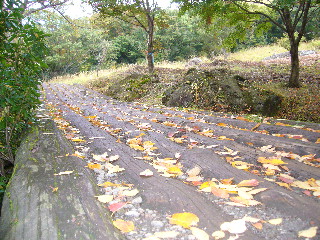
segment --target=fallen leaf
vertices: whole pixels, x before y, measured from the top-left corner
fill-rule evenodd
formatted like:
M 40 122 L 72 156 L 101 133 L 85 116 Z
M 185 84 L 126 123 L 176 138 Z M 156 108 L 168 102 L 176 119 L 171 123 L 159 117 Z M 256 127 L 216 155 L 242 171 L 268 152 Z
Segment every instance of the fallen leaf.
M 195 167 L 187 171 L 187 174 L 190 176 L 188 177 L 193 177 L 199 175 L 201 171 L 201 168 L 197 166 L 195 166 Z
M 212 237 L 216 240 L 217 240 L 221 239 L 225 237 L 225 233 L 222 231 L 216 231 L 212 233 Z
M 122 195 L 125 196 L 131 197 L 136 196 L 139 192 L 139 190 L 137 189 L 132 189 L 134 190 L 129 190 L 123 191 Z
M 68 175 L 74 172 L 75 171 L 63 171 L 65 172 L 61 172 L 57 174 L 54 174 L 55 176 L 60 175 L 58 176 L 64 175 Z
M 261 219 L 248 216 L 246 216 L 242 219 L 248 222 L 255 223 L 262 221 L 261 220 Z
M 255 179 L 252 179 L 248 180 L 244 180 L 242 181 L 238 184 L 236 185 L 240 187 L 241 186 L 245 187 L 247 186 L 251 187 L 252 185 L 252 187 L 257 186 L 259 185 L 259 181 L 258 181 Z
M 156 232 L 155 231 L 154 236 L 161 239 L 171 238 L 175 238 L 181 233 L 174 231 L 164 231 L 162 232 Z
M 268 164 L 277 165 L 288 164 L 280 159 L 276 159 L 274 158 L 268 159 L 264 157 L 260 157 L 258 158 L 258 162 L 259 162 L 263 164 Z
M 103 167 L 99 164 L 97 164 L 89 163 L 87 166 L 88 168 L 93 170 L 94 169 L 100 169 Z
M 237 219 L 239 220 L 234 220 L 230 222 L 226 222 L 222 224 L 221 223 L 220 229 L 223 231 L 228 231 L 230 233 L 235 234 L 239 234 L 244 233 L 247 229 L 245 223 L 246 222 L 242 219 Z
M 258 223 L 250 223 L 257 229 L 262 230 L 263 228 L 263 224 L 260 222 L 256 222 Z
M 143 151 L 144 151 L 144 148 L 142 146 L 135 144 L 129 144 L 130 148 L 132 148 L 136 150 Z
M 185 213 L 176 213 L 171 216 L 170 220 L 170 224 L 180 225 L 181 226 L 185 228 L 189 228 L 192 226 L 196 226 L 199 221 L 199 219 L 195 214 L 187 212 L 183 212 Z
M 121 184 L 117 184 L 110 182 L 106 182 L 102 184 L 98 184 L 98 186 L 105 187 L 105 188 L 108 187 L 117 187 L 121 186 Z
M 71 141 L 76 142 L 85 142 L 87 141 L 80 138 L 72 138 Z
M 128 203 L 124 202 L 120 202 L 118 203 L 114 203 L 108 206 L 108 207 L 111 212 L 115 212 L 119 210 Z
M 267 190 L 267 188 L 258 188 L 260 189 L 255 189 L 247 192 L 250 193 L 248 194 L 254 195 L 263 191 Z
M 218 123 L 215 125 L 220 126 L 226 127 L 228 125 L 224 123 Z
M 57 192 L 58 191 L 58 187 L 56 187 L 52 189 L 52 192 Z
M 305 230 L 299 231 L 298 236 L 299 237 L 312 238 L 316 236 L 318 227 L 316 226 L 314 227 L 310 227 L 310 228 Z
M 167 172 L 171 174 L 180 175 L 184 174 L 183 173 L 179 167 L 173 166 L 175 167 L 172 167 L 168 168 Z
M 121 219 L 115 219 L 117 220 L 113 221 L 113 225 L 121 231 L 121 232 L 126 233 L 133 231 L 135 229 L 134 224 L 132 221 L 125 221 Z
M 196 227 L 191 227 L 190 229 L 194 237 L 198 240 L 209 240 L 209 235 L 203 230 Z
M 220 197 L 221 198 L 228 198 L 229 196 L 228 191 L 224 190 L 225 189 L 221 189 L 214 187 L 211 188 L 211 193 L 215 195 L 216 196 Z
M 108 162 L 113 162 L 119 159 L 121 157 L 118 155 L 113 155 L 115 156 L 110 156 L 108 160 L 110 161 Z
M 269 223 L 273 225 L 277 225 L 281 224 L 283 220 L 281 219 L 283 218 L 278 218 L 276 219 L 272 219 L 268 220 L 268 224 Z
M 102 195 L 98 196 L 94 196 L 97 197 L 97 200 L 103 203 L 108 203 L 112 201 L 113 199 L 113 195 Z
M 148 177 L 153 176 L 153 172 L 151 170 L 147 169 L 141 172 L 140 173 L 139 175 L 144 177 Z

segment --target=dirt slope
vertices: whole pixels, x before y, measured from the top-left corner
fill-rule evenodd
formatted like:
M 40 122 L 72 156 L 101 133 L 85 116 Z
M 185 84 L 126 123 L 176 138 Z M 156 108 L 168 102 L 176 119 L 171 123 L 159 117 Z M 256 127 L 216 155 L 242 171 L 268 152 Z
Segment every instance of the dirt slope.
M 271 120 L 265 119 L 263 123 L 250 122 L 240 116 L 203 112 L 178 111 L 174 109 L 150 107 L 139 104 L 119 102 L 80 86 L 45 84 L 44 89 L 47 105 L 53 118 L 69 140 L 74 144 L 75 154 L 84 165 L 96 172 L 97 184 L 104 184 L 101 188 L 101 194 L 113 195 L 113 200 L 102 205 L 114 211 L 113 218 L 132 221 L 136 230 L 129 229 L 124 236 L 129 239 L 162 239 L 155 232 L 172 231 L 179 236 L 170 239 L 196 239 L 189 228 L 185 228 L 169 223 L 172 214 L 186 212 L 194 213 L 199 219 L 198 227 L 210 235 L 219 230 L 222 223 L 242 219 L 237 224 L 231 223 L 228 229 L 223 228 L 225 235 L 224 239 L 299 239 L 299 231 L 320 225 L 319 197 L 320 193 L 320 125 Z M 148 177 L 140 175 L 148 168 L 154 174 Z M 268 223 L 272 219 L 278 219 L 278 225 Z M 246 230 L 241 229 L 240 225 L 245 223 Z M 313 239 L 320 238 L 318 233 Z

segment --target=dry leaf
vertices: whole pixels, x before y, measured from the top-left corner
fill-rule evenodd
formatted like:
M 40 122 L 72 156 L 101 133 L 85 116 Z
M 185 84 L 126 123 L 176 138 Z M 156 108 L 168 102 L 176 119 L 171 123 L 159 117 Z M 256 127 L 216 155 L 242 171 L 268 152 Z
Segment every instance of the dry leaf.
M 183 173 L 179 167 L 174 166 L 169 168 L 168 168 L 167 172 L 171 174 L 180 175 L 184 174 Z
M 209 240 L 209 235 L 203 230 L 196 227 L 191 227 L 190 229 L 194 237 L 196 237 L 197 240 Z
M 99 164 L 97 164 L 89 163 L 87 166 L 88 168 L 93 170 L 94 169 L 100 169 L 103 167 Z
M 260 220 L 261 222 L 261 219 L 248 216 L 246 216 L 242 219 L 248 222 L 255 223 L 259 222 Z
M 235 234 L 239 234 L 244 233 L 247 229 L 245 223 L 246 222 L 242 219 L 237 219 L 239 220 L 234 220 L 230 222 L 226 222 L 222 224 L 221 225 L 220 227 L 222 231 L 228 231 L 230 233 Z
M 97 200 L 103 203 L 108 203 L 112 201 L 113 199 L 113 195 L 102 195 L 98 196 L 94 196 L 97 197 Z
M 252 187 L 257 186 L 259 185 L 259 181 L 258 181 L 255 179 L 252 179 L 248 180 L 244 180 L 242 181 L 238 184 L 236 185 L 240 187 L 240 186 L 247 187 L 245 186 Z
M 258 159 L 258 163 L 259 162 L 263 164 L 268 164 L 277 165 L 288 164 L 280 159 L 276 159 L 272 158 L 273 159 L 268 159 L 264 157 L 259 157 Z
M 137 189 L 132 189 L 134 190 L 129 190 L 123 191 L 122 195 L 125 196 L 131 197 L 136 196 L 139 192 L 139 190 Z
M 316 226 L 305 230 L 299 231 L 298 235 L 299 237 L 312 238 L 316 236 L 318 227 Z
M 195 166 L 195 167 L 187 171 L 187 174 L 190 176 L 188 177 L 193 177 L 199 175 L 201 171 L 201 168 L 197 166 Z
M 116 156 L 110 156 L 109 158 L 109 162 L 112 162 L 117 160 L 121 157 L 118 155 L 114 155 Z
M 216 231 L 212 233 L 212 237 L 216 240 L 217 240 L 221 239 L 225 237 L 225 233 L 222 231 Z
M 161 239 L 171 238 L 175 238 L 181 233 L 174 231 L 166 231 L 162 232 L 155 232 L 154 236 Z
M 252 223 L 252 225 L 256 228 L 260 230 L 262 230 L 263 226 L 264 225 L 260 222 L 256 222 L 258 223 Z
M 228 198 L 229 196 L 228 191 L 224 190 L 225 189 L 221 189 L 214 187 L 211 188 L 211 193 L 215 195 L 216 196 L 220 197 L 221 198 Z
M 151 170 L 147 169 L 141 172 L 140 173 L 139 175 L 141 176 L 148 177 L 153 176 L 153 172 Z
M 196 226 L 199 221 L 199 219 L 195 214 L 187 212 L 183 212 L 185 213 L 177 213 L 172 215 L 170 219 L 170 224 L 174 224 L 179 225 L 185 228 L 189 228 L 192 226 Z
M 279 218 L 275 219 L 267 220 L 269 221 L 267 222 L 273 225 L 277 225 L 281 224 L 283 220 L 281 219 L 283 218 Z
M 108 206 L 108 207 L 111 212 L 115 212 L 119 210 L 128 203 L 124 202 L 120 202 L 118 203 L 114 203 Z
M 121 232 L 126 233 L 133 231 L 135 229 L 134 227 L 134 223 L 131 221 L 125 221 L 121 219 L 115 219 L 117 220 L 113 221 L 113 225 L 121 231 Z
M 60 175 L 58 176 L 64 175 L 68 175 L 74 172 L 75 171 L 63 171 L 65 172 L 61 172 L 57 174 L 55 174 L 53 175 L 57 176 Z

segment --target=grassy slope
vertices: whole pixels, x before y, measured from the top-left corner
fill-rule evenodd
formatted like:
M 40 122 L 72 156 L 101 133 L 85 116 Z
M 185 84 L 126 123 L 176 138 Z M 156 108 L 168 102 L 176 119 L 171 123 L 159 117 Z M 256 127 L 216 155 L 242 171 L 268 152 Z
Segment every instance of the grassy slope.
M 227 61 L 222 59 L 224 66 L 245 77 L 250 82 L 250 86 L 269 90 L 283 96 L 283 106 L 277 117 L 295 120 L 320 122 L 320 100 L 318 94 L 320 91 L 319 80 L 320 70 L 319 57 L 314 59 L 306 57 L 301 58 L 301 79 L 303 83 L 303 87 L 299 89 L 289 89 L 284 86 L 288 79 L 289 67 L 289 61 L 278 60 L 262 63 L 261 59 L 276 53 L 286 52 L 285 48 L 273 46 L 258 47 L 234 53 L 229 56 Z M 174 84 L 182 78 L 187 69 L 185 67 L 186 62 L 181 62 L 173 63 L 163 62 L 156 65 L 156 72 L 159 82 L 155 84 L 150 81 L 146 83 L 140 84 L 140 80 L 124 81 L 124 79 L 129 79 L 134 74 L 138 74 L 142 75 L 147 74 L 145 67 L 135 65 L 125 66 L 107 70 L 101 70 L 98 74 L 95 72 L 66 77 L 62 77 L 54 80 L 55 81 L 71 84 L 75 83 L 87 85 L 103 93 L 110 94 L 108 90 L 109 86 L 113 85 L 121 85 L 121 89 L 128 89 L 124 95 L 111 95 L 122 100 L 138 101 L 150 104 L 161 104 L 161 98 L 164 90 L 169 86 Z M 319 53 L 320 45 L 320 40 L 309 43 L 304 43 L 300 46 L 300 50 L 317 50 Z M 208 59 L 204 59 L 201 68 L 210 69 L 209 65 L 213 61 Z M 131 89 L 142 89 L 140 96 L 135 94 L 133 98 Z

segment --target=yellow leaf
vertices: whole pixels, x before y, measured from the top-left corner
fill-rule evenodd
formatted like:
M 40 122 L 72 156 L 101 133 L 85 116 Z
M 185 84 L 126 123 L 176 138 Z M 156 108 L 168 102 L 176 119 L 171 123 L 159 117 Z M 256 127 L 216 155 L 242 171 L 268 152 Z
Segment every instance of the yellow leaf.
M 320 143 L 320 139 L 319 137 L 315 143 L 318 144 Z
M 144 148 L 136 144 L 129 144 L 130 148 L 132 148 L 136 150 L 144 151 Z
M 98 196 L 94 196 L 97 197 L 97 200 L 103 203 L 108 203 L 112 201 L 113 199 L 113 195 L 102 195 Z
M 102 184 L 98 184 L 98 186 L 105 187 L 105 188 L 108 187 L 117 187 L 121 186 L 121 184 L 117 184 L 110 182 L 106 182 Z
M 259 157 L 258 159 L 258 163 L 259 162 L 263 164 L 268 164 L 277 165 L 288 164 L 280 159 L 268 159 L 264 157 Z
M 90 163 L 86 166 L 90 169 L 100 169 L 103 167 L 99 164 L 94 164 Z
M 281 224 L 283 220 L 281 219 L 283 218 L 278 218 L 276 219 L 272 219 L 268 220 L 268 224 L 269 223 L 273 225 L 277 225 Z
M 224 127 L 228 125 L 224 123 L 218 123 L 215 125 L 219 126 L 223 126 Z
M 130 197 L 132 197 L 138 194 L 139 192 L 139 190 L 137 189 L 132 189 L 134 190 L 129 190 L 123 191 L 122 195 Z
M 225 237 L 225 233 L 222 231 L 216 231 L 212 233 L 212 237 L 216 240 L 217 240 L 221 239 Z
M 135 229 L 134 224 L 132 221 L 125 221 L 121 219 L 115 219 L 117 220 L 113 221 L 113 225 L 121 231 L 121 232 L 126 233 L 133 231 Z
M 248 199 L 253 199 L 253 196 L 250 194 L 248 192 L 239 190 L 238 193 L 238 195 L 242 198 L 247 199 L 250 200 Z
M 312 238 L 316 236 L 318 227 L 316 226 L 305 230 L 299 231 L 298 235 L 299 237 Z
M 80 138 L 72 138 L 71 141 L 76 142 L 86 142 L 86 141 Z
M 196 227 L 191 227 L 190 229 L 194 237 L 198 240 L 209 240 L 209 235 L 203 230 Z
M 109 162 L 112 162 L 117 160 L 121 157 L 118 155 L 114 155 L 116 156 L 110 156 L 109 158 Z
M 260 189 L 255 189 L 248 192 L 249 194 L 254 195 L 263 191 L 267 190 L 267 188 L 258 188 Z
M 52 189 L 52 192 L 57 192 L 58 191 L 58 187 L 56 187 Z
M 192 226 L 196 226 L 199 221 L 199 219 L 195 214 L 187 212 L 183 212 L 185 213 L 177 213 L 172 215 L 170 219 L 170 224 L 174 224 L 179 225 L 185 228 L 189 228 Z
M 304 189 L 311 190 L 313 189 L 309 184 L 308 182 L 296 181 L 295 180 L 292 184 L 292 186 L 297 187 Z
M 171 174 L 179 175 L 183 174 L 180 168 L 175 166 L 168 168 L 167 172 Z
M 216 187 L 217 185 L 217 184 L 211 181 L 207 181 L 209 182 L 205 182 L 200 185 L 199 189 L 202 190 L 202 189 L 210 187 L 211 188 L 212 187 Z M 211 190 L 210 191 L 211 193 Z

